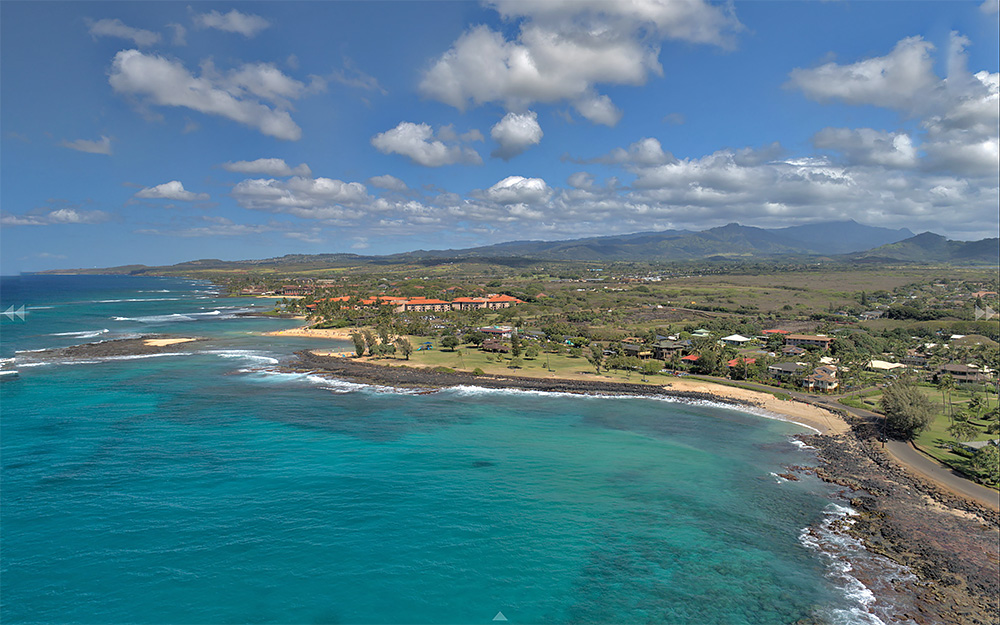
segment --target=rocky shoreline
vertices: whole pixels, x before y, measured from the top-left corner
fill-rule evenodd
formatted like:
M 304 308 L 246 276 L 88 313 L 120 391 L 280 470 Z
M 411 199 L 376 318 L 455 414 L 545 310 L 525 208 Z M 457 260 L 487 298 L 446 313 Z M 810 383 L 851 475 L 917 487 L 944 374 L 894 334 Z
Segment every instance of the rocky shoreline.
M 856 563 L 852 574 L 877 592 L 873 609 L 891 622 L 911 622 L 920 625 L 983 625 L 1000 623 L 1000 513 L 954 495 L 903 470 L 879 448 L 876 428 L 857 418 L 848 433 L 798 437 L 817 450 L 819 465 L 814 471 L 821 479 L 844 487 L 843 498 L 858 513 L 839 529 L 862 542 L 869 552 L 881 555 L 911 571 L 915 577 L 888 581 L 876 578 L 883 573 L 877 570 L 867 571 Z M 613 395 L 647 396 L 709 401 L 740 406 L 747 404 L 707 393 L 672 391 L 656 386 L 612 382 L 529 378 L 514 376 L 476 376 L 466 373 L 358 362 L 352 359 L 320 356 L 304 350 L 296 353 L 299 359 L 289 370 L 299 372 L 307 371 L 356 382 L 400 388 L 435 389 L 464 385 L 488 388 Z
M 185 342 L 169 343 L 169 341 L 180 340 L 166 335 L 147 335 L 137 338 L 114 339 L 59 348 L 48 349 L 35 352 L 23 352 L 18 354 L 18 359 L 30 362 L 37 362 L 98 359 L 152 355 L 167 353 L 174 353 L 188 349 L 205 339 L 182 339 Z M 155 344 L 160 340 L 168 342 L 168 344 Z
M 600 381 L 534 378 L 512 375 L 508 376 L 476 375 L 460 371 L 443 372 L 432 369 L 361 362 L 349 358 L 321 356 L 308 351 L 295 352 L 300 361 L 288 370 L 293 372 L 318 371 L 340 379 L 379 386 L 414 389 L 438 389 L 456 386 L 474 386 L 493 389 L 508 389 L 586 394 L 656 397 L 671 397 L 680 399 L 710 401 L 738 406 L 743 403 L 706 393 L 682 391 L 669 391 L 660 386 Z
M 914 584 L 904 584 L 894 591 L 903 598 L 907 608 L 894 620 L 955 625 L 1000 623 L 1000 513 L 953 494 L 902 469 L 880 448 L 876 428 L 858 420 L 848 434 L 833 436 L 805 436 L 800 439 L 817 449 L 821 465 L 816 472 L 822 479 L 845 487 L 844 496 L 858 514 L 844 531 L 863 542 L 866 548 L 908 568 L 920 581 Z

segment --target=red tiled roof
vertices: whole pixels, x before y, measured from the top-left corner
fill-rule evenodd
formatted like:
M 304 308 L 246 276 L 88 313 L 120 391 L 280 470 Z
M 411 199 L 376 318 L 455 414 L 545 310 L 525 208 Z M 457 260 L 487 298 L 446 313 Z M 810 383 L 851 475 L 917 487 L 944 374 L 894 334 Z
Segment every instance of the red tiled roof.
M 745 359 L 737 358 L 731 360 L 727 363 L 729 367 L 734 367 L 738 365 L 741 361 L 747 364 L 754 364 L 757 360 L 754 358 L 747 358 Z
M 683 361 L 688 361 L 693 362 L 697 361 L 700 357 L 701 356 L 694 354 L 690 354 L 692 355 L 685 356 L 680 359 Z
M 765 330 L 761 333 L 766 334 L 790 334 L 790 332 L 785 330 L 775 329 L 771 329 L 769 330 Z

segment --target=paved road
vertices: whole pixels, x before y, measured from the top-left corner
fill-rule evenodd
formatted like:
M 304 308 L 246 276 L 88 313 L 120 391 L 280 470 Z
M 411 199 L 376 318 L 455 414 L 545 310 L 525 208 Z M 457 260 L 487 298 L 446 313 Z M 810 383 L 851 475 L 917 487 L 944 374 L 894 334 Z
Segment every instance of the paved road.
M 890 456 L 900 464 L 920 476 L 937 483 L 946 489 L 995 510 L 1000 510 L 1000 495 L 997 491 L 987 488 L 967 479 L 960 474 L 922 453 L 906 442 L 891 440 L 884 445 Z M 786 393 L 795 399 L 825 408 L 848 412 L 856 416 L 878 423 L 882 421 L 883 416 L 874 412 L 841 404 L 837 400 L 838 396 L 816 396 L 750 382 L 740 382 L 746 387 L 767 392 L 774 391 Z

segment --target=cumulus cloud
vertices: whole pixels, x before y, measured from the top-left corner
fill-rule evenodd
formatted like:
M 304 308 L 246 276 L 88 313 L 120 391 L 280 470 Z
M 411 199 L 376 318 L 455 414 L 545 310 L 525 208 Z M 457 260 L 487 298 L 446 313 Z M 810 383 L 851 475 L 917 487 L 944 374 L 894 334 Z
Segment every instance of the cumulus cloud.
M 9 226 L 40 226 L 60 224 L 93 224 L 100 223 L 110 220 L 110 214 L 100 210 L 82 210 L 75 208 L 60 208 L 53 210 L 19 215 L 7 213 L 0 215 L 0 225 Z
M 185 190 L 181 182 L 174 180 L 157 186 L 144 188 L 135 194 L 134 197 L 142 199 L 163 199 L 188 202 L 209 200 L 210 196 L 205 193 L 196 193 Z
M 551 197 L 552 191 L 544 180 L 540 178 L 528 178 L 520 176 L 509 176 L 493 185 L 482 194 L 483 198 L 499 204 L 539 204 Z
M 246 174 L 256 174 L 281 177 L 297 175 L 307 177 L 311 175 L 311 169 L 304 163 L 292 168 L 283 159 L 273 158 L 262 158 L 252 161 L 246 161 L 228 162 L 221 165 L 227 171 Z
M 497 124 L 492 127 L 490 135 L 492 139 L 498 143 L 499 147 L 491 153 L 491 156 L 501 158 L 506 161 L 522 153 L 530 147 L 539 144 L 543 136 L 543 132 L 537 120 L 537 114 L 531 111 L 521 114 L 512 112 L 505 115 Z
M 921 132 L 915 136 L 864 129 L 825 129 L 813 139 L 817 147 L 839 150 L 848 159 L 856 162 L 901 167 L 918 166 L 928 171 L 947 171 L 963 175 L 995 177 L 1000 163 L 997 156 L 998 137 L 1000 133 L 1000 74 L 983 71 L 973 74 L 967 70 L 965 48 L 971 42 L 959 33 L 952 33 L 947 54 L 948 78 L 939 78 L 933 71 L 932 45 L 915 36 L 901 40 L 888 55 L 864 60 L 848 65 L 829 63 L 812 70 L 793 69 L 789 85 L 799 88 L 809 97 L 820 100 L 836 99 L 852 104 L 868 104 L 890 108 L 919 119 Z
M 663 164 L 677 161 L 672 154 L 663 150 L 658 139 L 646 137 L 624 148 L 616 148 L 606 155 L 580 162 L 593 163 L 614 164 L 643 167 Z
M 832 62 L 813 69 L 797 68 L 791 71 L 789 85 L 799 89 L 808 97 L 821 101 L 837 99 L 852 104 L 866 104 L 902 110 L 912 110 L 918 103 L 914 96 L 926 93 L 939 82 L 933 71 L 933 61 L 929 52 L 935 47 L 920 37 L 909 37 L 898 42 L 893 50 L 886 56 L 867 59 L 848 65 L 842 65 Z
M 159 42 L 161 38 L 161 34 L 146 30 L 127 26 L 119 19 L 103 19 L 95 21 L 89 18 L 85 20 L 88 26 L 88 31 L 94 38 L 108 36 L 131 40 L 136 46 L 146 47 Z
M 180 63 L 155 55 L 148 55 L 136 50 L 124 50 L 116 54 L 110 71 L 109 82 L 117 93 L 136 98 L 145 104 L 182 107 L 208 114 L 221 116 L 257 129 L 264 134 L 286 140 L 299 140 L 301 131 L 284 107 L 288 98 L 300 97 L 305 90 L 305 85 L 289 78 L 271 66 L 263 64 L 246 65 L 228 76 L 218 76 L 210 63 L 202 76 L 195 77 Z M 274 108 L 263 103 L 256 98 L 261 98 L 275 102 Z
M 371 140 L 371 144 L 382 153 L 387 154 L 395 153 L 406 156 L 416 163 L 428 167 L 436 167 L 453 164 L 482 164 L 482 158 L 474 149 L 460 144 L 464 142 L 482 140 L 482 135 L 477 130 L 463 135 L 456 135 L 454 129 L 449 126 L 439 129 L 437 136 L 429 124 L 424 123 L 418 124 L 403 121 L 394 128 L 376 135 Z
M 82 152 L 95 154 L 112 155 L 111 140 L 109 137 L 102 135 L 99 140 L 91 140 L 79 139 L 72 141 L 63 140 L 60 144 L 64 147 Z
M 460 109 L 495 101 L 514 111 L 524 110 L 535 102 L 569 102 L 589 121 L 614 126 L 622 114 L 609 98 L 596 91 L 597 84 L 642 86 L 651 75 L 663 75 L 658 59 L 660 42 L 666 39 L 679 39 L 697 43 L 727 45 L 740 24 L 728 11 L 699 0 L 678 3 L 659 0 L 576 2 L 558 0 L 536 3 L 499 1 L 491 4 L 507 20 L 521 20 L 517 36 L 513 40 L 483 24 L 463 33 L 423 76 L 419 88 L 424 95 Z
M 980 11 L 987 15 L 995 14 L 1000 12 L 1000 0 L 985 0 L 980 6 Z
M 408 187 L 405 182 L 400 179 L 388 174 L 384 175 L 376 176 L 368 179 L 368 184 L 374 187 L 399 192 L 404 192 L 408 190 Z
M 252 14 L 244 14 L 234 8 L 227 13 L 223 14 L 214 10 L 204 14 L 196 14 L 193 19 L 195 24 L 202 28 L 210 28 L 228 32 L 240 34 L 248 38 L 252 38 L 271 25 L 265 18 Z
M 344 181 L 327 178 L 312 178 L 296 176 L 287 180 L 265 179 L 250 179 L 242 181 L 233 188 L 232 195 L 243 208 L 292 214 L 303 218 L 320 219 L 339 219 L 352 216 L 359 216 L 361 212 L 351 208 L 359 206 L 371 200 L 366 188 L 362 183 Z
M 877 165 L 900 168 L 911 168 L 916 166 L 918 162 L 917 151 L 910 136 L 906 133 L 881 131 L 868 128 L 855 129 L 837 128 L 825 128 L 813 137 L 813 145 L 820 149 L 832 150 L 841 154 L 852 164 Z

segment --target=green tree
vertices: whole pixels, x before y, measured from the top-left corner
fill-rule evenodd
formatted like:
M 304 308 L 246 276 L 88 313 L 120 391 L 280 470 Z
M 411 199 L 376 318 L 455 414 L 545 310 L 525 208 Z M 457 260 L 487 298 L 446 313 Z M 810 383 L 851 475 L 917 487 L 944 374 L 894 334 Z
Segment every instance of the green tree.
M 983 481 L 988 484 L 997 485 L 1000 481 L 1000 449 L 991 443 L 976 451 L 971 460 L 971 465 L 979 474 Z
M 402 353 L 405 359 L 408 360 L 413 351 L 413 346 L 407 338 L 403 337 L 398 337 L 395 342 L 396 347 L 400 353 Z
M 907 438 L 911 438 L 928 427 L 932 420 L 932 408 L 928 399 L 915 384 L 906 379 L 895 381 L 885 388 L 880 403 L 880 407 L 886 419 L 886 424 L 889 429 L 898 434 Z
M 364 329 L 362 332 L 367 346 L 368 354 L 372 356 L 376 355 L 378 343 L 377 337 L 375 335 L 370 329 Z
M 441 343 L 442 347 L 451 351 L 454 351 L 456 347 L 460 344 L 460 340 L 456 336 L 452 335 L 448 335 L 441 339 Z
M 537 345 L 531 344 L 525 349 L 524 354 L 525 358 L 530 359 L 534 359 L 539 355 L 540 351 Z
M 970 419 L 971 416 L 969 412 L 964 411 L 957 414 L 952 424 L 948 427 L 947 431 L 959 441 L 969 441 L 976 437 L 979 433 L 979 428 L 974 425 Z
M 519 335 L 517 332 L 513 332 L 511 338 L 511 354 L 513 358 L 518 358 L 521 354 L 521 344 Z
M 354 344 L 355 348 L 356 356 L 359 357 L 363 356 L 366 348 L 366 343 L 364 338 L 361 333 L 357 332 L 351 333 L 351 338 Z
M 951 400 L 951 392 L 955 387 L 954 378 L 949 374 L 944 374 L 938 377 L 937 386 L 942 392 L 942 401 L 944 406 L 946 406 L 949 418 L 953 423 L 954 419 Z M 946 390 L 948 399 L 946 403 L 945 396 Z
M 641 370 L 644 375 L 653 375 L 658 374 L 662 367 L 663 363 L 657 360 L 647 360 L 642 363 Z
M 603 361 L 603 349 L 598 345 L 592 344 L 586 355 L 587 360 L 595 367 L 596 373 L 600 373 L 601 366 Z

